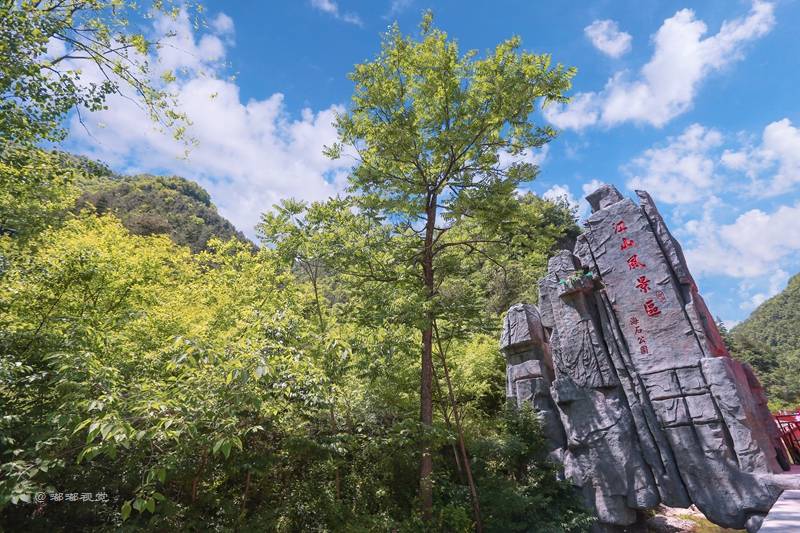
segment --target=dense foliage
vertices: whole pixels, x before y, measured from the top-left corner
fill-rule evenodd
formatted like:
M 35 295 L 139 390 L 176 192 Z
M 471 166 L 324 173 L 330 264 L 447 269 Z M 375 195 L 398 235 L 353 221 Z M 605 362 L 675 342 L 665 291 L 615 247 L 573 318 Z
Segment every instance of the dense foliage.
M 417 418 L 418 348 L 413 329 L 391 321 L 391 309 L 402 309 L 401 295 L 378 295 L 357 287 L 331 262 L 312 280 L 283 247 L 257 251 L 237 241 L 212 241 L 208 250 L 195 255 L 162 236 L 134 236 L 112 214 L 67 213 L 26 241 L 6 235 L 1 242 L 6 267 L 0 291 L 2 445 L 1 522 L 10 529 L 45 530 L 67 523 L 101 531 L 121 527 L 285 530 L 359 530 L 416 529 L 417 450 L 422 434 Z M 472 281 L 479 289 L 468 293 L 485 315 L 485 328 L 452 340 L 446 351 L 457 404 L 461 412 L 487 530 L 500 531 L 567 530 L 586 522 L 568 491 L 544 462 L 535 423 L 525 414 L 504 413 L 504 364 L 497 350 L 497 298 L 519 299 L 523 280 L 541 273 L 549 249 L 575 229 L 565 208 L 529 196 L 520 200 L 529 213 L 529 249 L 512 268 L 518 280 L 496 291 L 502 274 L 487 259 Z M 426 437 L 435 451 L 435 529 L 471 529 L 469 498 L 453 448 L 455 440 L 444 378 L 439 374 L 435 430 Z M 109 493 L 109 504 L 31 502 L 35 492 Z M 338 238 L 362 239 L 364 235 L 348 233 L 354 226 L 338 225 Z M 262 230 L 273 234 L 288 228 L 277 217 Z M 461 259 L 480 261 L 479 254 Z
M 797 378 L 800 374 L 800 304 L 800 274 L 791 278 L 786 288 L 780 293 L 761 304 L 747 319 L 732 329 L 725 337 L 734 356 L 751 364 L 765 388 L 772 408 L 788 408 L 800 406 L 800 382 Z
M 0 138 L 0 176 L 2 183 L 0 190 L 0 234 L 14 235 L 21 240 L 27 239 L 62 217 L 64 212 L 72 208 L 79 193 L 77 182 L 81 172 L 71 165 L 63 165 L 62 160 L 57 154 L 27 145 L 21 145 L 4 142 Z
M 428 266 L 437 272 L 434 292 L 420 282 L 418 224 L 404 224 L 401 196 L 390 198 L 396 210 L 392 215 L 363 189 L 374 176 L 362 169 L 349 196 L 309 205 L 288 200 L 266 213 L 258 229 L 264 245 L 259 249 L 234 237 L 232 227 L 220 222 L 205 190 L 185 179 L 152 177 L 116 178 L 101 164 L 38 148 L 32 140 L 59 137 L 59 118 L 86 96 L 77 85 L 42 86 L 41 60 L 25 62 L 5 89 L 24 104 L 1 107 L 3 141 L 0 159 L 0 530 L 29 531 L 185 530 L 190 531 L 469 531 L 480 524 L 487 531 L 585 531 L 590 521 L 546 458 L 537 419 L 529 412 L 505 407 L 504 362 L 496 346 L 501 315 L 511 302 L 536 299 L 534 280 L 543 273 L 549 253 L 578 234 L 569 207 L 515 192 L 516 184 L 535 175 L 536 168 L 525 162 L 494 171 L 500 147 L 515 155 L 548 140 L 554 133 L 524 125 L 535 97 L 558 97 L 569 76 L 550 67 L 546 57 L 518 53 L 519 41 L 504 43 L 486 63 L 458 57 L 457 49 L 426 18 L 420 43 L 390 32 L 387 42 L 398 44 L 395 60 L 413 48 L 408 66 L 478 80 L 473 94 L 468 85 L 447 85 L 463 102 L 462 134 L 484 119 L 507 121 L 465 152 L 481 172 L 461 169 L 446 182 L 467 193 L 439 197 L 452 207 L 440 212 L 446 225 L 433 227 L 439 236 Z M 95 21 L 93 28 L 109 33 L 108 9 L 118 2 L 13 2 L 4 5 L 3 47 L 19 33 L 22 58 L 41 49 L 55 33 L 42 33 L 41 7 L 54 9 L 54 31 L 73 31 L 73 21 Z M 431 418 L 420 420 L 420 335 L 431 332 Z M 419 450 L 429 453 L 430 512 L 420 513 Z M 129 49 L 148 46 L 140 38 L 102 33 Z M 515 92 L 506 105 L 481 107 L 496 92 Z M 418 87 L 424 100 L 437 83 L 431 77 Z M 454 137 L 428 150 L 433 155 L 459 139 Z M 419 202 L 404 192 L 410 215 Z M 446 66 L 421 60 L 448 59 Z M 442 165 L 435 157 L 425 168 Z

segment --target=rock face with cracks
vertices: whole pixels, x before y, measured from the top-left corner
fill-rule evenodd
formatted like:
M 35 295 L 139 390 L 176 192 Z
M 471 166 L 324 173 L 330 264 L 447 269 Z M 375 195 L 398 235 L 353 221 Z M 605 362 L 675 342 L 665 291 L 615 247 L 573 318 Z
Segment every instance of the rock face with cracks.
M 540 307 L 520 303 L 508 310 L 500 344 L 507 361 L 507 396 L 519 405 L 530 404 L 539 416 L 550 447 L 550 457 L 563 464 L 565 476 L 578 488 L 586 503 L 598 516 L 597 531 L 620 531 L 637 520 L 636 510 L 652 509 L 662 504 L 672 507 L 697 506 L 713 523 L 732 528 L 756 527 L 782 491 L 767 480 L 786 463 L 762 389 L 750 367 L 731 358 L 688 269 L 680 246 L 670 233 L 649 194 L 638 190 L 638 205 L 607 185 L 587 196 L 593 211 L 573 251 L 563 250 L 549 260 L 547 276 L 539 281 Z

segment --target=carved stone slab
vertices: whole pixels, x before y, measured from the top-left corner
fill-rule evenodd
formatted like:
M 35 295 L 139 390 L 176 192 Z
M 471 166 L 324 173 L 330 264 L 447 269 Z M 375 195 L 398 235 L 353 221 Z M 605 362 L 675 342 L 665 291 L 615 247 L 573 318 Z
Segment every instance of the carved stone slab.
M 777 431 L 766 406 L 763 390 L 749 367 L 731 359 L 688 268 L 679 243 L 672 236 L 648 193 L 638 190 L 639 206 L 610 186 L 604 186 L 586 197 L 593 210 L 573 252 L 561 251 L 549 260 L 547 275 L 539 281 L 540 307 L 519 304 L 509 309 L 500 343 L 508 363 L 507 395 L 521 405 L 528 403 L 539 412 L 552 452 L 563 464 L 565 476 L 575 484 L 599 518 L 597 530 L 607 531 L 634 523 L 637 509 L 653 508 L 661 502 L 674 507 L 698 506 L 713 522 L 726 527 L 755 527 L 780 493 L 780 488 L 763 480 L 779 470 L 780 451 L 776 449 Z

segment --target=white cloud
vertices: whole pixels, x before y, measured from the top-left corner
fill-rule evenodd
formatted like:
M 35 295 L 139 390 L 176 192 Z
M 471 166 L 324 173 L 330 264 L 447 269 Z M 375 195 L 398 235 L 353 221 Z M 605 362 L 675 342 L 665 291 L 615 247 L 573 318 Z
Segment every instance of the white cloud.
M 556 184 L 542 194 L 542 198 L 551 201 L 565 200 L 573 208 L 578 208 L 578 203 L 567 185 Z
M 739 307 L 744 310 L 752 310 L 760 305 L 768 299 L 777 294 L 785 287 L 790 275 L 785 271 L 779 268 L 760 284 L 753 283 L 752 281 L 744 281 L 739 284 L 739 290 L 742 300 Z M 763 285 L 767 286 L 765 291 L 759 292 L 756 288 Z
M 217 33 L 222 34 L 228 34 L 233 33 L 234 29 L 234 24 L 233 19 L 224 13 L 219 13 L 214 19 L 211 24 L 211 26 Z
M 311 0 L 312 6 L 322 11 L 330 14 L 337 15 L 339 11 L 338 6 L 335 1 L 329 0 Z
M 505 169 L 515 163 L 529 163 L 538 166 L 542 165 L 546 159 L 549 151 L 550 146 L 546 144 L 537 149 L 525 149 L 521 154 L 514 156 L 507 152 L 503 151 L 499 153 L 499 158 L 498 165 L 501 169 Z
M 732 224 L 719 224 L 714 221 L 708 209 L 701 220 L 691 220 L 683 227 L 691 240 L 685 254 L 690 267 L 697 275 L 724 275 L 737 278 L 756 278 L 776 275 L 790 264 L 795 264 L 800 246 L 800 234 L 797 230 L 797 221 L 800 217 L 800 200 L 793 205 L 784 205 L 769 213 L 758 209 L 753 209 L 741 214 Z M 768 293 L 774 294 L 785 277 L 785 272 L 781 276 L 770 280 Z
M 337 105 L 317 112 L 306 108 L 299 117 L 291 116 L 285 107 L 282 93 L 243 102 L 238 86 L 223 75 L 216 59 L 225 56 L 225 45 L 220 41 L 220 49 L 208 45 L 207 36 L 194 35 L 188 18 L 180 16 L 176 19 L 158 19 L 155 23 L 157 32 L 175 32 L 174 46 L 161 47 L 150 61 L 161 69 L 180 69 L 184 74 L 169 86 L 192 121 L 186 133 L 199 141 L 187 159 L 182 157 L 185 145 L 157 131 L 137 103 L 121 96 L 109 99 L 109 111 L 83 114 L 89 133 L 80 125 L 76 115 L 70 123 L 70 149 L 108 162 L 122 172 L 172 173 L 195 180 L 208 189 L 223 214 L 240 229 L 251 235 L 260 215 L 280 199 L 291 196 L 308 200 L 321 200 L 342 190 L 347 171 L 353 160 L 330 161 L 322 155 L 322 147 L 336 141 L 337 134 L 332 124 L 336 113 L 344 110 Z
M 198 41 L 193 30 L 188 13 L 182 9 L 175 18 L 163 15 L 156 17 L 154 21 L 154 31 L 157 36 L 167 36 L 161 38 L 159 47 L 156 53 L 157 68 L 163 71 L 177 71 L 185 73 L 195 73 L 210 68 L 225 58 L 226 52 L 225 44 L 218 36 L 211 34 L 203 34 Z
M 570 208 L 577 215 L 578 219 L 585 219 L 589 213 L 590 205 L 583 199 L 579 200 L 575 198 L 571 191 L 569 186 L 565 184 L 555 184 L 542 194 L 542 198 L 552 201 L 557 201 L 561 200 L 566 201 Z
M 721 163 L 726 167 L 734 170 L 745 171 L 749 176 L 752 172 L 751 161 L 748 156 L 750 155 L 744 151 L 737 152 L 726 149 L 721 158 Z
M 723 323 L 725 327 L 728 331 L 732 330 L 733 328 L 741 322 L 741 320 L 722 320 Z
M 653 37 L 655 51 L 649 62 L 633 77 L 626 71 L 616 72 L 601 91 L 578 93 L 571 104 L 551 106 L 544 111 L 545 117 L 556 126 L 562 128 L 580 129 L 597 124 L 612 126 L 625 122 L 645 123 L 659 127 L 690 108 L 701 83 L 710 74 L 741 58 L 745 44 L 768 33 L 774 25 L 773 3 L 755 0 L 747 16 L 724 22 L 717 34 L 703 38 L 708 29 L 704 22 L 696 19 L 693 10 L 683 9 L 665 21 Z
M 359 26 L 363 26 L 363 22 L 357 14 L 348 12 L 343 12 L 341 11 L 337 2 L 333 0 L 311 0 L 311 4 L 314 8 L 331 15 L 335 18 L 342 21 Z
M 589 182 L 582 184 L 582 191 L 585 196 L 587 196 L 605 184 L 598 179 L 594 179 Z
M 626 166 L 624 170 L 629 177 L 626 185 L 631 189 L 643 189 L 648 191 L 658 200 L 669 203 L 692 203 L 707 197 L 714 187 L 715 157 L 709 152 L 722 144 L 722 136 L 718 131 L 704 127 L 698 124 L 692 124 L 678 137 L 668 137 L 666 145 L 648 149 Z
M 67 50 L 66 44 L 63 40 L 52 37 L 47 42 L 46 50 L 44 56 L 45 59 L 54 60 L 59 58 L 66 54 Z
M 800 129 L 794 127 L 789 119 L 785 118 L 765 126 L 760 147 L 747 147 L 738 151 L 726 150 L 722 156 L 722 163 L 729 169 L 742 172 L 752 180 L 751 191 L 756 196 L 775 196 L 789 191 L 800 182 Z
M 596 93 L 579 93 L 571 97 L 570 103 L 565 106 L 561 104 L 551 104 L 543 109 L 544 116 L 550 122 L 559 128 L 566 129 L 581 130 L 598 122 L 601 110 L 598 105 Z
M 711 195 L 723 191 L 723 183 L 728 192 L 734 191 L 752 198 L 772 197 L 792 191 L 800 184 L 800 128 L 794 127 L 788 118 L 769 123 L 764 129 L 760 143 L 754 146 L 743 133 L 738 135 L 744 145 L 737 149 L 723 147 L 723 136 L 719 131 L 693 123 L 680 136 L 668 137 L 664 143 L 650 148 L 621 168 L 628 178 L 627 185 L 630 189 L 646 189 L 659 201 L 675 204 L 689 204 L 706 200 Z
M 398 15 L 410 7 L 414 2 L 414 0 L 392 0 L 390 5 L 389 12 L 383 17 L 386 19 L 392 18 Z
M 584 198 L 576 199 L 568 185 L 564 184 L 557 184 L 552 186 L 541 195 L 544 199 L 552 201 L 564 200 L 575 212 L 579 219 L 584 219 L 589 215 L 590 207 L 588 203 Z M 584 197 L 592 192 L 605 183 L 594 179 L 589 182 L 583 184 L 581 187 Z
M 611 57 L 617 58 L 630 51 L 632 38 L 630 34 L 620 31 L 617 22 L 612 20 L 596 20 L 584 28 L 584 32 L 596 49 Z

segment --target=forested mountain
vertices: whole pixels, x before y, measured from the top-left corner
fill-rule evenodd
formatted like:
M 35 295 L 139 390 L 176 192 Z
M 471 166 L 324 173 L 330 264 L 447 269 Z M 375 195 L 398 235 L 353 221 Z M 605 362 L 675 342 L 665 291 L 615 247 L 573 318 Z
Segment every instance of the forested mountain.
M 226 219 L 219 215 L 207 191 L 195 182 L 176 176 L 168 177 L 147 175 L 129 176 L 117 176 L 99 177 L 81 185 L 84 190 L 78 200 L 78 208 L 90 204 L 94 206 L 98 214 L 113 213 L 135 235 L 167 234 L 178 244 L 188 246 L 195 252 L 204 249 L 213 236 L 227 241 L 233 237 L 245 242 L 247 238 Z
M 779 352 L 783 352 L 796 348 L 800 348 L 800 273 L 791 278 L 783 291 L 762 303 L 748 318 L 733 328 L 732 333 L 738 335 L 745 335 L 766 344 L 767 347 Z
M 216 237 L 224 241 L 234 238 L 251 245 L 250 241 L 227 220 L 219 214 L 208 192 L 195 182 L 181 177 L 146 175 L 124 176 L 115 173 L 104 163 L 61 151 L 32 151 L 0 142 L 0 156 L 9 163 L 5 169 L 32 169 L 39 173 L 33 176 L 19 174 L 13 177 L 9 175 L 4 188 L 0 193 L 0 230 L 23 235 L 34 233 L 39 226 L 48 224 L 48 219 L 61 218 L 66 211 L 76 215 L 87 208 L 99 215 L 112 214 L 134 235 L 168 235 L 176 244 L 188 246 L 194 253 L 205 249 L 210 239 Z M 28 205 L 24 200 L 36 198 L 35 205 Z
M 763 303 L 744 321 L 733 328 L 727 337 L 733 355 L 752 364 L 766 388 L 773 407 L 792 407 L 800 404 L 800 382 L 797 378 L 800 373 L 800 273 L 791 278 L 786 288 L 781 292 Z
M 208 192 L 194 181 L 176 176 L 156 176 L 147 174 L 128 176 L 116 174 L 104 163 L 64 152 L 56 152 L 62 164 L 77 171 L 75 183 L 79 193 L 75 207 L 78 212 L 90 205 L 98 214 L 113 213 L 129 231 L 137 235 L 166 234 L 177 244 L 188 246 L 194 253 L 204 249 L 211 238 L 216 237 L 224 241 L 235 238 L 247 243 L 247 238 L 227 220 L 219 214 Z

